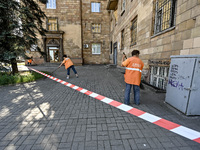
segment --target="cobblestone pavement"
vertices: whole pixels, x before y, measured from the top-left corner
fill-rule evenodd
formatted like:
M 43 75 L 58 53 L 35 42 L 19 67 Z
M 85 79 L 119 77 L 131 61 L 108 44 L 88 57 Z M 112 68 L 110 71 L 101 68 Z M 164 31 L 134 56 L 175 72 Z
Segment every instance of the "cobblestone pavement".
M 101 102 L 52 80 L 46 78 L 34 82 L 22 84 L 5 86 L 0 87 L 0 150 L 63 150 L 138 150 L 142 149 L 151 150 L 200 150 L 200 144 L 185 138 L 153 124 Z M 104 66 L 91 66 L 76 66 L 79 76 L 77 79 L 72 71 L 69 81 L 66 78 L 66 71 L 63 66 L 53 75 L 61 79 L 115 100 L 123 102 L 125 85 L 123 79 L 123 74 L 120 73 L 117 68 L 109 69 Z M 168 105 L 164 103 L 165 93 L 154 93 L 146 87 L 145 90 L 141 90 L 141 105 L 135 106 L 131 100 L 131 106 L 152 114 L 195 130 L 200 132 L 200 117 L 187 117 L 174 109 Z M 46 70 L 51 72 L 56 67 L 46 67 L 36 66 L 32 68 L 42 71 Z

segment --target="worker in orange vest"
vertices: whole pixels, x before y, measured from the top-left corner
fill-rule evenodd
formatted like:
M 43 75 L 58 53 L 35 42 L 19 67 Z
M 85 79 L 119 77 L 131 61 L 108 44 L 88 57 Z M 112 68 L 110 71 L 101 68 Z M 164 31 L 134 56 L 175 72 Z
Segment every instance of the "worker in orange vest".
M 33 57 L 31 55 L 31 57 L 28 61 L 28 65 L 30 65 L 31 67 Z
M 137 50 L 133 50 L 132 53 L 132 57 L 129 58 L 124 61 L 124 58 L 127 56 L 124 54 L 123 53 L 122 62 L 121 66 L 126 67 L 125 75 L 124 76 L 126 84 L 125 95 L 124 103 L 128 105 L 130 104 L 130 92 L 133 85 L 134 97 L 134 101 L 136 105 L 139 105 L 140 103 L 140 86 L 142 71 L 144 64 L 140 58 L 139 57 L 140 52 Z
M 64 64 L 65 65 L 65 69 L 67 69 L 67 79 L 69 79 L 70 71 L 71 68 L 74 72 L 77 78 L 78 78 L 78 75 L 73 63 L 69 57 L 66 56 L 68 55 L 63 55 L 63 59 L 64 59 L 62 63 L 60 64 L 59 68 Z

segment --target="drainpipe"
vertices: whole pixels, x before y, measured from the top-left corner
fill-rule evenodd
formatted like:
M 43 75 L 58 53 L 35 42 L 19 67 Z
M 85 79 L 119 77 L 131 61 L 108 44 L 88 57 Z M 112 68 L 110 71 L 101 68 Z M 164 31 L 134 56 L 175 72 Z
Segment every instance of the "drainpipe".
M 83 56 L 83 28 L 82 21 L 83 23 L 82 18 L 82 0 L 80 0 L 80 12 L 81 26 L 81 44 L 82 48 L 81 46 L 81 51 L 82 65 L 84 63 Z

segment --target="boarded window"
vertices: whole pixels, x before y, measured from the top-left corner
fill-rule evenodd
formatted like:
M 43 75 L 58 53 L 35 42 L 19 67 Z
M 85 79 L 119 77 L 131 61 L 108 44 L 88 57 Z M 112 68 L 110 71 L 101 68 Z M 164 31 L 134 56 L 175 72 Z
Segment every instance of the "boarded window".
M 125 43 L 124 38 L 124 28 L 121 32 L 121 50 L 125 49 L 124 48 L 124 41 Z
M 154 0 L 154 15 L 155 13 L 154 20 L 154 34 L 156 34 L 165 30 L 169 28 L 174 26 L 175 24 L 175 15 L 176 11 L 175 10 L 176 4 L 176 0 Z
M 101 24 L 92 24 L 92 32 L 95 33 L 100 33 L 101 31 Z
M 57 31 L 58 29 L 57 23 L 57 19 L 48 19 L 47 26 L 47 30 L 52 31 Z
M 135 19 L 134 18 L 132 22 L 131 25 L 132 23 L 131 28 L 131 45 L 135 45 L 136 44 L 137 34 L 137 16 Z

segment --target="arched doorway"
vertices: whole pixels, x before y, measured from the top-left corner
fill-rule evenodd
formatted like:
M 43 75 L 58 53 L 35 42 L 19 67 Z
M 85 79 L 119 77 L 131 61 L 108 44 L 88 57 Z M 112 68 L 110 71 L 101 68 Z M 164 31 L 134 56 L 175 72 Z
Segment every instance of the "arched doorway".
M 54 63 L 59 62 L 62 60 L 63 52 L 63 36 L 64 32 L 62 31 L 58 31 L 60 32 L 49 32 L 45 34 L 47 35 L 43 37 L 44 49 L 45 54 L 45 58 L 46 62 Z
M 59 54 L 59 48 L 57 47 L 49 47 L 49 52 L 50 62 L 54 63 L 55 62 L 59 62 L 60 61 Z
M 59 62 L 60 62 L 60 54 L 61 56 L 60 48 L 60 44 L 58 40 L 56 39 L 49 39 L 47 42 L 47 60 L 52 63 Z

